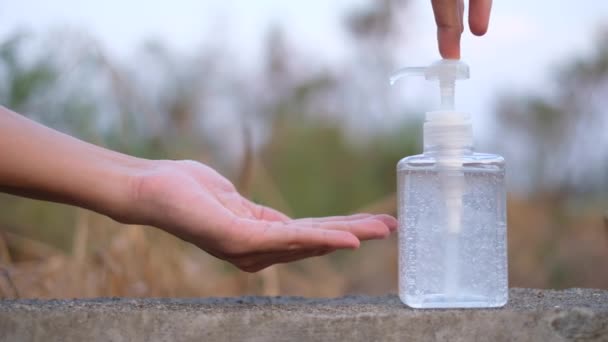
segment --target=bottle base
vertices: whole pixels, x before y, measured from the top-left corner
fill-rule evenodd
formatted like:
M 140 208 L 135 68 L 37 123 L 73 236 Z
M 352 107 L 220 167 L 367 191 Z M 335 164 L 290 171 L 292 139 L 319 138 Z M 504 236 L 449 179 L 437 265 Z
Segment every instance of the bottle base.
M 426 294 L 428 295 L 408 296 L 400 296 L 401 301 L 408 306 L 417 309 L 431 309 L 454 308 L 496 308 L 503 307 L 507 302 L 507 298 L 505 297 L 498 300 L 486 296 L 462 294 L 458 295 L 436 294 Z

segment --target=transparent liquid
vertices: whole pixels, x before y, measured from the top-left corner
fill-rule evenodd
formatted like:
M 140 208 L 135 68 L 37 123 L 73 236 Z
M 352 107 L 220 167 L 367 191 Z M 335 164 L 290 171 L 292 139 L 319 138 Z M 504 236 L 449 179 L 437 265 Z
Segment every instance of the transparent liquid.
M 434 167 L 398 168 L 399 209 L 399 292 L 401 300 L 409 306 L 416 308 L 451 308 L 498 307 L 506 304 L 508 296 L 507 251 L 506 240 L 506 203 L 504 183 L 504 170 L 501 165 L 490 169 L 475 167 L 452 170 L 438 170 Z M 462 177 L 462 203 L 458 232 L 448 227 L 448 207 L 445 200 L 446 177 Z

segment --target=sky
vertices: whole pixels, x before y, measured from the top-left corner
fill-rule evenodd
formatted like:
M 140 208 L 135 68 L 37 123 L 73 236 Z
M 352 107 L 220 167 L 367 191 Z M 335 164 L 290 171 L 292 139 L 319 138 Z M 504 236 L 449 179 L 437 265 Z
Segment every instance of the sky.
M 96 37 L 111 54 L 118 58 L 128 58 L 144 40 L 155 39 L 162 41 L 171 48 L 182 54 L 193 53 L 206 44 L 227 41 L 244 64 L 259 57 L 261 42 L 267 29 L 280 23 L 287 31 L 292 44 L 307 49 L 317 49 L 314 54 L 329 64 L 339 63 L 346 52 L 340 48 L 345 37 L 342 28 L 342 16 L 347 9 L 366 4 L 370 0 L 308 0 L 304 2 L 277 0 L 179 0 L 154 2 L 146 1 L 21 0 L 16 1 L 0 0 L 0 40 L 20 28 L 35 33 L 43 33 L 53 29 L 66 28 L 85 31 Z M 460 109 L 472 112 L 477 127 L 486 127 L 497 93 L 506 91 L 524 93 L 530 91 L 541 92 L 551 85 L 550 74 L 561 62 L 576 56 L 583 56 L 593 50 L 594 36 L 602 22 L 608 19 L 608 1 L 586 0 L 573 1 L 555 0 L 526 1 L 522 0 L 494 1 L 489 33 L 482 38 L 474 37 L 466 30 L 462 43 L 462 57 L 471 67 L 471 80 L 457 86 L 457 103 Z M 427 65 L 439 58 L 435 37 L 435 28 L 430 1 L 412 0 L 404 39 L 408 42 L 399 54 L 404 65 Z

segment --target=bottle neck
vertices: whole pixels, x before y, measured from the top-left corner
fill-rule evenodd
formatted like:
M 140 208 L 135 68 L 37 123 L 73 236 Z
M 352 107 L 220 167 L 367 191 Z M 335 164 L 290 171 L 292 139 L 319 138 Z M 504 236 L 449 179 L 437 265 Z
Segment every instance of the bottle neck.
M 473 141 L 472 126 L 470 116 L 466 113 L 446 110 L 427 112 L 424 127 L 424 153 L 442 156 L 451 157 L 459 155 L 472 153 L 473 147 Z

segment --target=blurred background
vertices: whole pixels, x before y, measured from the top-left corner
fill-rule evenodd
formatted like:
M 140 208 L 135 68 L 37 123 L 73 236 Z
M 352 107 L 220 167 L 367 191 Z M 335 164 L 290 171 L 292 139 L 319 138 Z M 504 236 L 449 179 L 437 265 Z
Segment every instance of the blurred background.
M 348 214 L 362 211 L 395 214 L 395 164 L 403 157 L 421 152 L 423 112 L 436 108 L 435 87 L 422 80 L 410 80 L 391 88 L 386 80 L 391 71 L 406 65 L 427 65 L 439 58 L 430 1 L 399 0 L 217 1 L 176 0 L 171 2 L 58 0 L 52 2 L 23 0 L 4 3 L 0 12 L 0 103 L 46 125 L 102 146 L 146 158 L 194 159 L 209 164 L 231 179 L 246 196 L 296 217 Z M 608 1 L 495 1 L 488 35 L 478 39 L 465 30 L 461 56 L 471 67 L 472 78 L 457 87 L 457 107 L 473 113 L 476 150 L 503 154 L 507 160 L 509 188 L 508 214 L 510 286 L 549 288 L 584 287 L 608 288 L 608 25 Z M 108 296 L 227 296 L 249 294 L 319 296 L 396 293 L 397 286 L 396 238 L 364 244 L 361 249 L 274 267 L 248 275 L 155 228 L 120 225 L 102 216 L 78 208 L 0 195 L 0 297 L 45 298 Z

